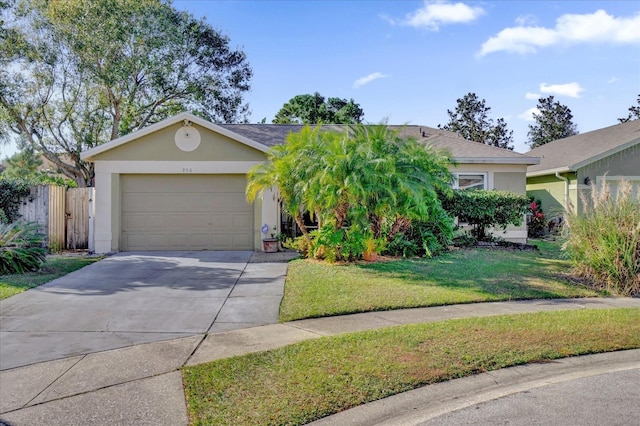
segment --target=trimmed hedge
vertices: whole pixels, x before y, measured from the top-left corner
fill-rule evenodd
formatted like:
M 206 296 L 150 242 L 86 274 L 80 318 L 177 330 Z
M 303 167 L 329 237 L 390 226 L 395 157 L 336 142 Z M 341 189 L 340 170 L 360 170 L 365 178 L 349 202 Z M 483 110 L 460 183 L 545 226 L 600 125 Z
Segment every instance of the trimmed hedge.
M 529 201 L 525 195 L 507 191 L 483 190 L 455 190 L 452 197 L 445 197 L 442 204 L 447 212 L 461 221 L 466 222 L 473 226 L 472 235 L 480 241 L 488 239 L 487 229 L 492 227 L 505 230 L 508 225 L 518 226 L 523 222 L 524 216 L 530 205 Z

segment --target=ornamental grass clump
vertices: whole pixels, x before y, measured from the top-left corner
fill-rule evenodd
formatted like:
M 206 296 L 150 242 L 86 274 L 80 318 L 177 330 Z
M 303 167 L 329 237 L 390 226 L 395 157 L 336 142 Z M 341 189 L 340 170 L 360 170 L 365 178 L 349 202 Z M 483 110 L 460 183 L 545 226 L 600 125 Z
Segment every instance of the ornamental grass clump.
M 38 231 L 38 225 L 34 223 L 15 222 L 11 224 L 0 224 L 0 275 L 30 272 L 39 270 L 46 259 L 45 236 Z
M 581 194 L 583 204 L 588 207 L 579 216 L 573 209 L 566 214 L 569 235 L 564 247 L 573 263 L 575 274 L 589 281 L 594 287 L 611 291 L 625 296 L 640 296 L 640 196 L 633 194 L 633 188 L 629 182 L 621 181 L 613 194 L 604 180 L 601 186 L 592 186 L 590 199 Z

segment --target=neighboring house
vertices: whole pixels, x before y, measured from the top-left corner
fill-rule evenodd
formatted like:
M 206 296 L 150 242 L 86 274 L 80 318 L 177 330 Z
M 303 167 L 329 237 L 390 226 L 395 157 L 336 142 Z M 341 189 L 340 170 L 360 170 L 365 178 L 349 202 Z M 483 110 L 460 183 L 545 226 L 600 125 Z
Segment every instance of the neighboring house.
M 271 146 L 283 143 L 288 133 L 301 130 L 301 125 L 245 124 L 214 124 L 188 113 L 183 113 L 82 153 L 82 159 L 95 163 L 95 180 L 96 194 L 94 219 L 96 252 L 151 250 L 260 250 L 263 224 L 269 229 L 280 226 L 277 195 L 269 190 L 251 206 L 245 199 L 246 175 L 249 168 L 266 160 L 266 154 Z M 536 158 L 462 139 L 452 133 L 422 126 L 390 126 L 401 130 L 402 136 L 413 136 L 423 143 L 448 150 L 456 164 L 451 166 L 459 187 L 508 190 L 524 194 L 526 166 L 539 162 Z M 519 227 L 510 227 L 505 237 L 514 241 L 526 241 L 526 228 L 524 224 Z M 325 126 L 329 128 L 343 128 L 339 126 Z
M 636 194 L 640 194 L 640 120 L 635 120 L 554 141 L 531 150 L 527 155 L 541 158 L 539 164 L 529 166 L 527 172 L 527 194 L 541 200 L 541 207 L 548 217 L 561 216 L 569 203 L 580 212 L 585 210 L 585 206 L 580 193 L 588 198 L 592 183 L 598 185 L 605 181 L 614 192 L 618 181 L 624 179 L 631 183 Z

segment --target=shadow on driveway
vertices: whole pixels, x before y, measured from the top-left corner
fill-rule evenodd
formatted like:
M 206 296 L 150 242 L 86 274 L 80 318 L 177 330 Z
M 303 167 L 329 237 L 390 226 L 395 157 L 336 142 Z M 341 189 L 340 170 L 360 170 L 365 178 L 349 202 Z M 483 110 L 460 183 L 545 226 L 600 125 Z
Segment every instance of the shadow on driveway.
M 41 286 L 22 293 L 0 302 L 0 369 L 146 342 L 207 333 L 217 321 L 217 329 L 231 329 L 277 322 L 279 306 L 283 292 L 286 264 L 247 264 L 253 252 L 134 252 L 117 254 Z

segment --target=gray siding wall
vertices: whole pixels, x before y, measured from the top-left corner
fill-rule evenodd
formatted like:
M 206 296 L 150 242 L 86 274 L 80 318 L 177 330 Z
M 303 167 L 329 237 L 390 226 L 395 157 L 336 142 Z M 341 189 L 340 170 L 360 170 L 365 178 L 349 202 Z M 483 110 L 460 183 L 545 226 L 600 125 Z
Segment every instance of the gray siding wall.
M 589 177 L 594 184 L 597 176 L 603 176 L 606 174 L 609 176 L 640 176 L 640 143 L 632 147 L 598 161 L 578 170 L 578 183 L 584 183 L 584 178 Z

